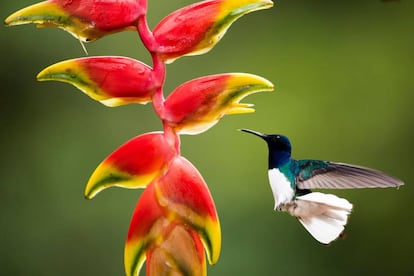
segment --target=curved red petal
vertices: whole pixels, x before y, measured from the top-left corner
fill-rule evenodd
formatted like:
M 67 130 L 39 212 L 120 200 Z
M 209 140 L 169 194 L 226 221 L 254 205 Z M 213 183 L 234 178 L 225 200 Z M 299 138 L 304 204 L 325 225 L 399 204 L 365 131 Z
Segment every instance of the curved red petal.
M 4 22 L 9 26 L 33 23 L 40 27 L 58 27 L 63 29 L 82 41 L 93 41 L 109 34 L 129 29 L 135 29 L 139 18 L 146 14 L 147 4 L 146 0 L 48 0 L 29 6 L 18 11 L 9 16 Z
M 269 0 L 241 0 L 237 1 L 217 0 L 206 0 L 185 7 L 170 14 L 161 21 L 154 29 L 154 38 L 158 45 L 157 53 L 166 63 L 170 63 L 181 56 L 202 54 L 213 48 L 223 36 L 232 23 L 243 15 L 253 11 L 271 7 L 274 4 Z
M 251 104 L 243 103 L 239 103 L 243 98 L 251 94 L 264 91 L 272 91 L 274 88 L 272 83 L 265 79 L 255 75 L 243 73 L 227 73 L 201 77 L 196 79 L 191 80 L 181 85 L 172 92 L 165 101 L 165 108 L 164 121 L 179 134 L 197 134 L 207 130 L 219 121 L 225 114 L 237 114 L 254 112 Z
M 174 145 L 166 139 L 164 133 L 160 132 L 154 132 L 141 135 L 130 140 L 121 146 L 105 159 L 96 169 L 88 181 L 85 191 L 85 195 L 88 199 L 94 197 L 97 193 L 106 188 L 117 186 L 127 188 L 141 188 L 146 186 L 157 177 L 163 174 L 169 163 L 178 152 Z
M 165 175 L 158 180 L 155 184 L 156 193 L 159 203 L 171 219 L 176 219 L 180 220 L 189 225 L 196 230 L 201 237 L 211 264 L 216 263 L 219 257 L 221 245 L 221 234 L 220 225 L 213 199 L 205 182 L 198 170 L 186 159 L 181 156 L 179 156 L 174 159 Z
M 150 101 L 156 89 L 161 85 L 154 76 L 154 73 L 151 67 L 137 60 L 131 58 L 116 56 L 98 56 L 73 59 L 60 62 L 50 66 L 41 71 L 37 77 L 39 81 L 48 81 L 52 80 L 70 83 L 92 98 L 108 106 L 116 106 L 133 103 L 139 103 L 144 104 Z
M 163 230 L 169 223 L 163 216 L 163 211 L 157 202 L 154 190 L 154 185 L 149 185 L 142 194 L 136 206 L 132 216 L 126 241 L 124 255 L 124 262 L 126 275 L 138 275 L 139 272 L 145 260 L 148 247 L 155 243 L 157 237 L 162 238 L 161 233 L 162 235 Z

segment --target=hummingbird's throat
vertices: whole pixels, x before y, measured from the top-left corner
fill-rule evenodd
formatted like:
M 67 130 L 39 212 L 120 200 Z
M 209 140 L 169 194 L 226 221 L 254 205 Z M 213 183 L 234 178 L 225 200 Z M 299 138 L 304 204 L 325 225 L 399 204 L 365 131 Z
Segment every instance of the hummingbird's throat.
M 270 184 L 274 198 L 275 202 L 275 211 L 281 205 L 291 202 L 294 198 L 295 193 L 293 187 L 292 189 L 291 184 L 287 177 L 278 169 L 277 168 L 273 168 L 268 171 L 268 175 Z

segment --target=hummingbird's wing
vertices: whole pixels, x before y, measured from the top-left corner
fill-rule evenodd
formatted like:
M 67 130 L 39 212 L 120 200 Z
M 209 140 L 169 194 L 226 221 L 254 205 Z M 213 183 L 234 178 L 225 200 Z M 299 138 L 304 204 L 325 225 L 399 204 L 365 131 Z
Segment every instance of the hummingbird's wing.
M 386 174 L 380 171 L 364 167 L 341 163 L 315 160 L 298 160 L 296 168 L 296 184 L 299 189 L 340 189 L 363 188 L 374 188 L 397 187 L 403 185 L 402 181 L 396 178 Z

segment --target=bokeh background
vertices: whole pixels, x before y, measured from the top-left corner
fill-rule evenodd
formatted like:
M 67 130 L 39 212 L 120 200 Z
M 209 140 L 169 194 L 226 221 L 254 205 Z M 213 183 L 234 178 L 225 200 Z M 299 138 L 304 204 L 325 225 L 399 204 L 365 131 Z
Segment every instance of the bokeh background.
M 256 104 L 256 113 L 226 117 L 217 125 L 202 135 L 182 137 L 182 153 L 197 166 L 209 185 L 221 219 L 223 239 L 222 254 L 218 264 L 209 268 L 209 275 L 414 275 L 414 236 L 413 187 L 414 144 L 414 1 L 346 0 L 333 1 L 279 0 L 273 9 L 249 14 L 236 22 L 213 50 L 203 56 L 182 58 L 169 65 L 165 91 L 169 91 L 185 81 L 204 75 L 227 72 L 246 72 L 260 75 L 274 82 L 277 90 L 273 93 L 254 94 L 243 101 Z M 108 108 L 90 99 L 70 85 L 51 82 L 37 83 L 34 76 L 43 68 L 59 61 L 85 55 L 78 41 L 63 31 L 49 28 L 38 30 L 31 25 L 10 28 L 0 27 L 1 138 L 0 189 L 0 275 L 123 275 L 123 246 L 131 214 L 141 191 L 135 190 L 109 189 L 100 194 L 92 202 L 83 198 L 84 185 L 95 167 L 111 152 L 128 139 L 148 131 L 159 130 L 161 126 L 150 105 Z M 286 214 L 273 212 L 273 200 L 267 178 L 267 150 L 263 141 L 236 130 L 243 127 L 269 133 L 281 133 L 290 137 L 293 145 L 293 156 L 298 159 L 309 158 L 346 162 L 380 169 L 403 179 L 406 185 L 399 189 L 353 190 L 332 192 L 350 200 L 355 207 L 347 228 L 347 237 L 328 246 L 319 245 L 295 219 Z M 127 32 L 107 37 L 86 46 L 90 55 L 125 55 L 150 63 L 149 57 L 135 33 Z M 178 1 L 149 1 L 149 18 L 151 27 L 171 11 L 193 2 Z M 35 2 L 31 0 L 7 1 L 0 3 L 0 17 L 4 19 L 10 13 Z

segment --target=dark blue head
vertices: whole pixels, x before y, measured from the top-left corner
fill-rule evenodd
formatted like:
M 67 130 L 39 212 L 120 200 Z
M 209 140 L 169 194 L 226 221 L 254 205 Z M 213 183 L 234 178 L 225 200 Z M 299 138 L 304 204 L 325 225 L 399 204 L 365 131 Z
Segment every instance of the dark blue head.
M 283 165 L 290 160 L 291 154 L 291 145 L 289 139 L 285 136 L 277 134 L 264 134 L 254 131 L 246 129 L 241 129 L 242 131 L 253 134 L 260 137 L 266 141 L 268 146 L 269 152 L 269 159 L 268 161 L 269 169 L 278 168 Z

